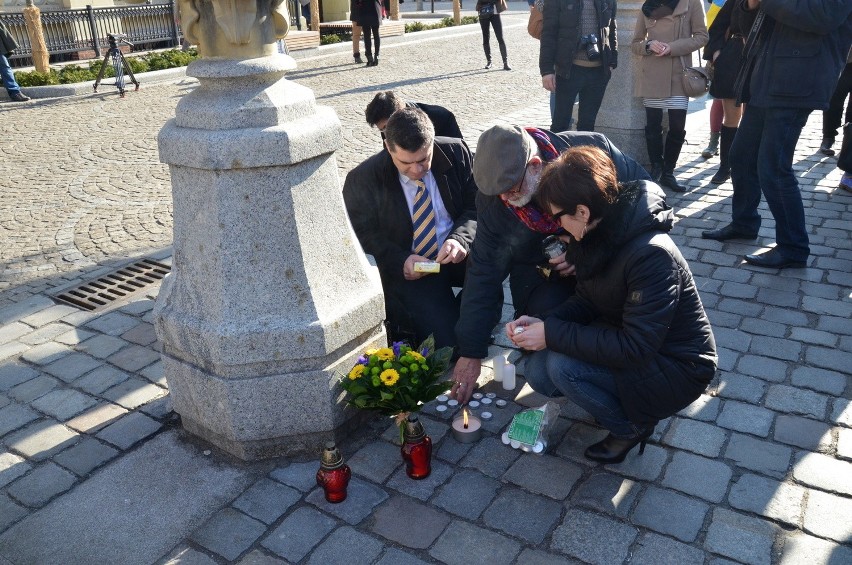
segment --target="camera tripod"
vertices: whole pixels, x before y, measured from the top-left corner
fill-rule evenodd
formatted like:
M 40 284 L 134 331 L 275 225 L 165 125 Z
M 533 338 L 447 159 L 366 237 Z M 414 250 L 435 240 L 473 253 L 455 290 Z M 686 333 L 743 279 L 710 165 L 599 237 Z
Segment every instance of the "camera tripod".
M 131 69 L 119 47 L 119 43 L 133 47 L 132 43 L 126 40 L 126 34 L 111 34 L 107 34 L 109 48 L 105 56 L 97 77 L 93 85 L 94 92 L 96 92 L 109 62 L 115 72 L 115 86 L 117 87 L 122 98 L 125 96 L 125 84 L 124 75 L 126 71 L 129 76 L 131 81 L 135 84 L 135 90 L 139 90 L 140 84 L 136 79 Z

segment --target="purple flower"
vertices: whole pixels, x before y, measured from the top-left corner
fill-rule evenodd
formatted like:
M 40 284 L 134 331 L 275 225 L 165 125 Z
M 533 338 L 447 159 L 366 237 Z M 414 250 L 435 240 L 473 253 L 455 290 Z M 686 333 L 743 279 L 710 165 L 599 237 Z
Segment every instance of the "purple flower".
M 425 357 L 428 357 L 429 353 L 429 349 L 428 347 L 424 347 L 420 353 Z
M 357 363 L 358 364 L 366 365 L 369 363 L 369 359 L 364 355 L 362 355 L 358 358 Z
M 400 357 L 400 352 L 401 346 L 405 344 L 404 343 L 403 341 L 392 342 L 392 348 L 395 356 L 398 358 Z

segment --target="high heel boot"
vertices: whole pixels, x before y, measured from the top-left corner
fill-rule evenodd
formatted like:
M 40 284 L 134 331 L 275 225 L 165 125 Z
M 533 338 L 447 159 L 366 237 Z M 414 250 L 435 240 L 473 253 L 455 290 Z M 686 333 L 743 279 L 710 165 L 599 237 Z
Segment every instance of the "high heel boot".
M 722 126 L 721 133 L 720 160 L 719 168 L 712 178 L 710 182 L 714 184 L 721 184 L 730 179 L 730 167 L 729 154 L 731 145 L 738 129 L 735 127 Z
M 487 60 L 487 62 L 484 68 L 487 69 L 491 69 L 493 65 L 490 57 L 488 57 Z
M 686 132 L 674 132 L 670 130 L 666 137 L 664 152 L 663 167 L 663 171 L 659 181 L 660 185 L 675 192 L 682 193 L 686 191 L 686 188 L 679 184 L 675 175 L 674 170 L 683 145 L 685 141 Z
M 660 127 L 645 126 L 645 132 L 646 142 L 651 168 L 649 172 L 652 178 L 655 182 L 659 182 L 661 176 L 663 171 L 663 142 L 662 131 Z
M 627 455 L 638 443 L 639 447 L 639 455 L 643 454 L 647 439 L 653 434 L 654 428 L 650 427 L 633 438 L 618 438 L 610 434 L 602 441 L 592 445 L 586 449 L 584 454 L 587 459 L 607 464 L 615 464 L 623 462 Z
M 366 62 L 367 60 L 365 67 L 372 67 L 373 65 L 373 58 L 372 54 L 368 54 L 370 53 L 366 54 Z

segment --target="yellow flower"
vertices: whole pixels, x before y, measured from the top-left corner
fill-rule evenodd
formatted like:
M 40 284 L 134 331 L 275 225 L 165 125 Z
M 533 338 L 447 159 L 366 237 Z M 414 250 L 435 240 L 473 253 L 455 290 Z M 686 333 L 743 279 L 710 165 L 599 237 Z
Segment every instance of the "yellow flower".
M 416 360 L 416 361 L 421 362 L 425 361 L 425 357 L 418 352 L 411 350 L 408 354 Z
M 347 377 L 351 380 L 354 380 L 360 377 L 363 373 L 365 369 L 365 366 L 360 364 L 356 364 L 349 373 Z
M 391 348 L 382 348 L 375 352 L 376 355 L 380 360 L 385 361 L 391 360 L 395 358 L 395 354 Z
M 395 384 L 399 379 L 399 374 L 396 370 L 392 369 L 387 369 L 380 374 L 380 378 L 383 383 L 387 386 L 391 386 Z
M 376 353 L 379 350 L 376 348 L 373 348 L 366 350 L 365 355 L 366 356 L 368 357 Z

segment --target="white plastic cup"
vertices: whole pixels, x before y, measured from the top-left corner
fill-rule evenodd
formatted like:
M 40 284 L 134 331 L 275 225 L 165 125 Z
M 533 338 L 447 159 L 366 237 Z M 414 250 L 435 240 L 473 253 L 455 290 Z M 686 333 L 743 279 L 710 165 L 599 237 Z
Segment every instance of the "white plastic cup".
M 504 366 L 502 385 L 504 390 L 514 390 L 516 386 L 516 376 L 515 367 L 513 363 L 509 363 Z

